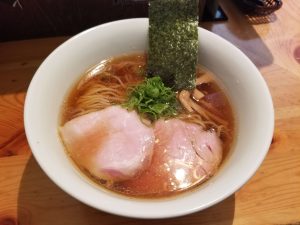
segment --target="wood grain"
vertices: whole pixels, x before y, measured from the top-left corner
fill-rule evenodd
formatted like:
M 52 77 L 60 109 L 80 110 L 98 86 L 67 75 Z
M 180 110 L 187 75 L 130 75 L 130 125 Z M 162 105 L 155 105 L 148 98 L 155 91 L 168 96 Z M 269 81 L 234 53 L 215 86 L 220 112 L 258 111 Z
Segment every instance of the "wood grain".
M 57 46 L 67 38 L 58 38 L 42 39 L 5 43 L 0 44 L 0 225 L 11 225 L 16 224 L 29 225 L 64 224 L 87 224 L 91 225 L 102 224 L 142 224 L 162 223 L 172 225 L 183 224 L 212 225 L 300 225 L 300 25 L 300 2 L 296 0 L 285 0 L 282 8 L 274 14 L 267 18 L 259 19 L 248 18 L 240 14 L 233 4 L 231 0 L 222 0 L 222 5 L 229 17 L 229 21 L 222 23 L 203 23 L 202 26 L 213 31 L 231 42 L 247 54 L 260 70 L 270 89 L 275 109 L 275 129 L 273 141 L 268 154 L 262 165 L 253 177 L 234 195 L 222 202 L 204 211 L 187 216 L 173 219 L 161 220 L 137 220 L 115 216 L 101 212 L 84 205 L 65 193 L 59 188 L 45 175 L 31 155 L 24 132 L 23 119 L 23 108 L 27 87 L 35 71 L 45 57 Z
M 60 38 L 55 38 L 39 40 L 0 43 L 0 157 L 25 154 L 29 154 L 30 152 L 25 135 L 23 121 L 23 107 L 27 88 L 34 73 L 45 57 L 55 48 L 67 38 L 62 37 Z

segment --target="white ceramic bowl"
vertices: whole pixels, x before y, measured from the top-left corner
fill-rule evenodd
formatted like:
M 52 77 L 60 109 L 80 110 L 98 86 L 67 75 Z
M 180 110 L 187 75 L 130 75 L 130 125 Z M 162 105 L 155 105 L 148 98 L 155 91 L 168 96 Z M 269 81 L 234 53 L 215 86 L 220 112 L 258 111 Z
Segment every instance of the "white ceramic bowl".
M 200 63 L 215 73 L 224 86 L 233 106 L 237 123 L 237 133 L 236 142 L 229 157 L 216 175 L 197 190 L 171 199 L 155 200 L 138 200 L 125 198 L 118 195 L 112 194 L 93 185 L 82 176 L 69 160 L 65 152 L 57 130 L 61 107 L 67 93 L 83 72 L 95 64 L 104 59 L 126 53 L 147 50 L 148 32 L 148 19 L 130 19 L 109 23 L 95 27 L 79 34 L 65 42 L 49 55 L 36 72 L 28 90 L 25 105 L 25 127 L 28 140 L 34 156 L 45 173 L 61 188 L 75 198 L 86 204 L 103 211 L 124 216 L 142 218 L 165 218 L 183 215 L 204 209 L 221 201 L 235 192 L 253 175 L 262 162 L 268 150 L 273 133 L 274 119 L 273 105 L 267 86 L 260 73 L 250 60 L 237 48 L 222 38 L 206 30 L 198 28 L 200 46 L 199 55 Z

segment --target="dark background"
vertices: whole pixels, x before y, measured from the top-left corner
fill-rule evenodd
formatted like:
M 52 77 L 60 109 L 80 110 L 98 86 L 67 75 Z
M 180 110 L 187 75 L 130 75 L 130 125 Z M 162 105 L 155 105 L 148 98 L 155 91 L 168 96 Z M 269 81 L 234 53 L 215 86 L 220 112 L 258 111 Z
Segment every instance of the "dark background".
M 73 35 L 93 26 L 107 22 L 122 19 L 129 18 L 148 17 L 148 0 L 0 0 L 0 41 L 6 41 L 57 36 L 66 36 Z M 201 16 L 206 0 L 200 0 L 199 10 Z

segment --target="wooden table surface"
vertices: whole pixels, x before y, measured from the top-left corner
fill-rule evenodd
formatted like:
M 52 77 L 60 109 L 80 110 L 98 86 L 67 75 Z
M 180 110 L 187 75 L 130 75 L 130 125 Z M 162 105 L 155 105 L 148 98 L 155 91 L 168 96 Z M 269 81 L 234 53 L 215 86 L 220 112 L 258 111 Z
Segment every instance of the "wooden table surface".
M 187 216 L 171 219 L 153 221 L 149 220 L 145 221 L 120 217 L 101 212 L 87 206 L 74 199 L 60 189 L 44 174 L 31 154 L 24 131 L 23 118 L 23 107 L 27 88 L 34 73 L 45 57 L 55 48 L 68 38 L 64 37 L 14 42 L 0 43 L 0 225 L 12 225 L 16 224 L 27 225 L 61 225 L 70 224 L 74 225 L 119 224 L 142 224 L 163 223 L 169 225 L 185 224 L 254 225 L 258 224 L 267 225 L 300 225 L 300 0 L 285 0 L 282 8 L 274 14 L 264 19 L 250 19 L 239 13 L 230 0 L 223 0 L 222 5 L 229 17 L 229 21 L 220 23 L 206 23 L 201 25 L 233 43 L 249 56 L 259 69 L 267 82 L 271 92 L 275 108 L 275 129 L 273 141 L 267 156 L 260 168 L 252 178 L 236 193 L 220 203 L 206 210 Z

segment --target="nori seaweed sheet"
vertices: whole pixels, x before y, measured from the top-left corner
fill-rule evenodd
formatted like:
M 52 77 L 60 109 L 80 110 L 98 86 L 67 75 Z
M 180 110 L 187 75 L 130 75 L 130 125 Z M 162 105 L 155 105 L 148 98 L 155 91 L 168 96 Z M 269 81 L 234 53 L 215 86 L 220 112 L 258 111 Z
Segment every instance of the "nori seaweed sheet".
M 197 63 L 198 47 L 198 33 L 197 29 L 198 25 L 198 0 L 149 0 L 149 41 L 148 64 L 148 76 L 160 76 L 166 85 L 172 87 L 176 90 L 187 89 L 192 89 L 195 85 L 196 67 Z

